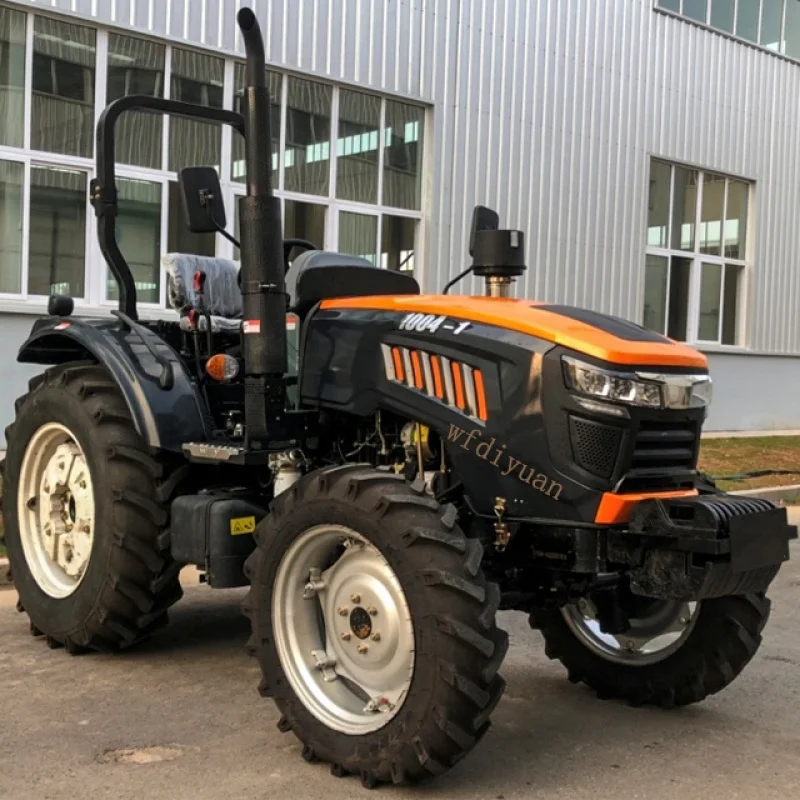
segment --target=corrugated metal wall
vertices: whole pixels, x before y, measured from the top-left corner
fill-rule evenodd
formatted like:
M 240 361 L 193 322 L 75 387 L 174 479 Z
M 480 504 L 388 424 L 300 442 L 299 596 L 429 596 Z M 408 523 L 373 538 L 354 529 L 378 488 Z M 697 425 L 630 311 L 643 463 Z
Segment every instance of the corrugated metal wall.
M 800 247 L 800 188 L 797 180 L 800 116 L 800 66 L 654 11 L 651 0 L 249 0 L 263 22 L 268 22 L 267 57 L 273 63 L 432 102 L 434 126 L 428 133 L 426 211 L 428 222 L 426 288 L 435 289 L 465 263 L 470 210 L 477 201 L 496 206 L 507 224 L 527 230 L 529 273 L 519 292 L 531 297 L 579 304 L 638 320 L 641 308 L 649 155 L 655 154 L 756 180 L 755 253 L 747 305 L 747 344 L 756 351 L 800 353 L 800 328 L 794 314 L 800 295 L 800 271 L 794 267 Z M 24 5 L 55 9 L 225 50 L 235 49 L 234 13 L 241 0 L 28 0 Z

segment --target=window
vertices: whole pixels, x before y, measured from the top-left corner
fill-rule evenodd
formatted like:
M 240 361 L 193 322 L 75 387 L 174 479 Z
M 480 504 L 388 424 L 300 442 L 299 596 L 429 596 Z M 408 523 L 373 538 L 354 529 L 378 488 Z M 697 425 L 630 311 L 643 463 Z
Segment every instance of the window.
M 739 38 L 778 53 L 800 59 L 800 0 L 656 0 L 656 8 L 677 13 L 688 19 L 734 35 Z
M 107 103 L 131 94 L 137 94 L 155 97 L 164 97 L 165 46 L 154 42 L 110 33 L 108 42 Z M 118 163 L 129 164 L 157 169 L 162 167 L 162 140 L 163 115 L 137 111 L 127 111 L 118 121 L 115 129 L 116 145 L 116 156 Z
M 376 203 L 378 194 L 378 168 L 380 113 L 380 97 L 342 89 L 339 95 L 339 123 L 337 145 L 337 198 L 367 203 Z
M 650 172 L 643 324 L 647 327 L 679 340 L 733 345 L 739 343 L 739 313 L 745 264 L 747 226 L 751 184 L 708 171 L 698 170 L 652 159 Z
M 392 270 L 413 273 L 414 269 L 415 246 L 417 220 L 410 218 L 384 215 L 382 221 L 381 254 L 380 266 Z
M 332 87 L 289 76 L 288 82 L 286 131 L 285 190 L 308 194 L 327 195 L 329 190 Z
M 0 144 L 16 147 L 23 146 L 24 114 L 25 105 L 24 90 L 25 56 L 25 37 L 26 15 L 22 12 L 0 6 L 0 119 L 4 120 L 0 128 Z
M 86 157 L 93 156 L 94 126 L 94 98 L 96 43 L 96 33 L 93 29 L 36 16 L 34 20 L 34 35 L 33 50 L 31 148 L 37 150 Z
M 419 209 L 421 201 L 421 157 L 424 122 L 424 109 L 394 101 L 387 101 L 383 133 L 384 161 L 383 205 L 407 209 Z
M 85 293 L 85 274 L 87 199 L 87 173 L 78 170 L 34 165 L 31 169 L 30 204 L 30 228 L 28 292 L 35 295 L 67 294 L 82 299 Z
M 23 229 L 23 195 L 24 167 L 23 163 L 0 160 L 0 293 L 19 293 L 21 289 Z
M 338 251 L 344 253 L 364 258 L 375 264 L 376 260 L 377 240 L 377 216 L 353 213 L 344 211 L 339 213 L 339 238 Z
M 224 61 L 198 52 L 176 48 L 172 50 L 171 99 L 216 108 L 223 108 Z M 176 171 L 188 166 L 212 165 L 220 169 L 221 125 L 170 116 L 169 170 Z
M 25 10 L 0 2 L 0 295 L 38 314 L 52 292 L 72 295 L 80 312 L 118 302 L 118 286 L 95 242 L 97 222 L 88 198 L 89 181 L 94 177 L 95 121 L 108 103 L 133 94 L 177 100 L 209 107 L 243 109 L 245 64 L 202 46 L 152 39 L 139 32 L 93 27 L 86 21 L 47 17 L 48 9 Z M 282 204 L 284 236 L 308 240 L 318 247 L 362 256 L 384 268 L 413 273 L 422 217 L 422 166 L 425 108 L 357 89 L 265 69 L 271 96 L 271 160 L 275 191 Z M 238 199 L 245 193 L 245 144 L 239 135 L 221 124 L 133 110 L 119 117 L 114 131 L 118 198 L 117 244 L 131 268 L 139 302 L 160 308 L 165 295 L 161 256 L 168 251 L 239 259 L 238 248 L 218 234 L 192 234 L 186 228 L 177 175 L 186 166 L 207 165 L 217 168 L 231 232 L 238 232 Z M 732 254 L 742 245 L 731 236 L 725 245 Z
M 116 238 L 121 252 L 131 268 L 139 302 L 158 303 L 160 288 L 161 228 L 161 184 L 126 178 L 117 178 L 119 205 L 116 228 Z M 118 300 L 118 287 L 110 272 L 107 276 L 107 299 Z

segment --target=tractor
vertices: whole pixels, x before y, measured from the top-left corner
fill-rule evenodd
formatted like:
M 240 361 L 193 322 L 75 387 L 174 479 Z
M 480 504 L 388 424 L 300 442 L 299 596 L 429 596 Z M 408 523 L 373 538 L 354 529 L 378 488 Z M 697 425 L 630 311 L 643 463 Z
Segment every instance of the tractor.
M 4 463 L 5 541 L 19 598 L 33 634 L 70 654 L 128 649 L 160 627 L 181 595 L 180 570 L 194 564 L 210 588 L 250 586 L 242 607 L 252 623 L 248 649 L 261 666 L 259 693 L 273 699 L 280 713 L 279 729 L 300 739 L 304 759 L 328 762 L 334 775 L 356 775 L 366 786 L 417 781 L 446 772 L 482 740 L 505 686 L 499 672 L 509 643 L 496 617 L 499 609 L 523 611 L 573 682 L 584 682 L 602 697 L 666 707 L 695 703 L 729 685 L 755 655 L 771 608 L 766 593 L 797 535 L 784 510 L 764 500 L 725 495 L 696 469 L 701 429 L 712 394 L 704 355 L 628 321 L 581 308 L 512 298 L 511 284 L 525 269 L 523 231 L 501 229 L 498 214 L 481 206 L 473 214 L 468 272 L 486 281 L 482 296 L 423 295 L 411 274 L 379 268 L 366 259 L 315 249 L 311 242 L 282 239 L 281 206 L 271 184 L 269 95 L 261 30 L 251 9 L 237 14 L 247 58 L 243 113 L 130 95 L 110 104 L 97 123 L 97 175 L 90 188 L 101 250 L 119 288 L 119 308 L 105 318 L 78 318 L 71 297 L 54 296 L 19 352 L 18 361 L 46 367 L 17 403 Z M 245 138 L 247 194 L 239 200 L 241 267 L 225 260 L 175 254 L 165 257 L 172 320 L 140 321 L 133 275 L 116 242 L 115 122 L 131 108 L 230 125 Z M 227 218 L 215 169 L 191 167 L 180 174 L 186 224 L 196 233 L 224 232 Z

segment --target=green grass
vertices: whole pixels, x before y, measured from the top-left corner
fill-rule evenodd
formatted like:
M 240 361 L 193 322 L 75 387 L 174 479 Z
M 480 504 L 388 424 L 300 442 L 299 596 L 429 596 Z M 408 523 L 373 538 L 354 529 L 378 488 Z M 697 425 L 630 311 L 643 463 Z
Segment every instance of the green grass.
M 800 484 L 800 436 L 765 436 L 764 437 L 740 438 L 704 439 L 701 444 L 699 462 L 699 469 L 713 476 L 731 475 L 762 470 L 791 470 L 790 474 L 775 475 L 731 481 L 718 481 L 718 486 L 726 491 L 796 484 Z

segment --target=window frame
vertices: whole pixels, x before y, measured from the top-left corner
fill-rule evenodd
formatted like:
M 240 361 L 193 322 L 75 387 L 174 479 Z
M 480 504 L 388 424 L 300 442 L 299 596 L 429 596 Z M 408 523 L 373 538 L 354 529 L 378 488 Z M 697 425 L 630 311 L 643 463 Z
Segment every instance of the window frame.
M 670 312 L 671 260 L 674 256 L 690 261 L 686 331 L 685 344 L 706 348 L 740 351 L 747 348 L 747 316 L 754 249 L 754 200 L 756 185 L 754 181 L 713 169 L 708 169 L 685 163 L 671 161 L 650 153 L 649 158 L 648 181 L 652 170 L 652 164 L 657 161 L 668 166 L 670 170 L 669 195 L 666 241 L 669 246 L 672 242 L 674 218 L 675 184 L 675 167 L 688 169 L 696 172 L 698 189 L 695 204 L 693 246 L 691 250 L 679 250 L 672 247 L 658 247 L 647 244 L 647 216 L 645 208 L 645 265 L 647 256 L 654 256 L 666 259 L 667 266 L 664 313 L 664 329 L 658 332 L 668 336 Z M 706 174 L 722 177 L 725 181 L 720 236 L 720 255 L 707 254 L 700 251 L 700 233 Z M 731 180 L 747 184 L 747 221 L 745 227 L 744 258 L 725 257 L 725 234 L 729 189 Z M 718 336 L 716 340 L 699 338 L 700 308 L 703 264 L 716 264 L 722 267 L 719 306 Z M 735 342 L 727 344 L 721 342 L 724 320 L 725 280 L 728 264 L 740 270 L 735 321 Z M 644 317 L 644 291 L 639 319 Z
M 326 214 L 325 239 L 319 246 L 335 251 L 338 240 L 338 219 L 341 211 L 376 216 L 376 265 L 380 264 L 384 216 L 404 217 L 416 220 L 415 255 L 415 277 L 422 281 L 425 265 L 422 250 L 429 204 L 425 175 L 430 166 L 431 148 L 424 143 L 430 141 L 431 107 L 423 101 L 381 93 L 370 88 L 333 82 L 322 76 L 295 72 L 274 64 L 267 64 L 266 68 L 280 75 L 280 103 L 279 160 L 275 190 L 283 211 L 286 199 L 323 206 Z M 0 145 L 0 159 L 23 164 L 22 261 L 20 268 L 21 292 L 0 294 L 0 310 L 40 313 L 46 308 L 48 297 L 28 292 L 30 248 L 30 188 L 31 165 L 70 168 L 86 172 L 88 182 L 96 176 L 94 138 L 91 158 L 32 150 L 32 96 L 35 17 L 48 18 L 92 28 L 95 32 L 94 126 L 107 105 L 109 37 L 114 34 L 156 42 L 164 46 L 163 97 L 170 99 L 172 92 L 173 51 L 177 47 L 224 60 L 223 107 L 233 108 L 236 65 L 244 63 L 240 55 L 216 50 L 193 42 L 176 43 L 138 31 L 60 15 L 56 12 L 20 9 L 25 16 L 24 97 L 23 136 L 21 147 Z M 321 195 L 285 191 L 288 85 L 290 75 L 331 88 L 331 154 L 329 158 L 328 193 Z M 340 93 L 343 89 L 374 95 L 380 100 L 378 139 L 378 195 L 376 204 L 340 200 L 336 198 Z M 404 209 L 383 205 L 384 153 L 382 139 L 387 103 L 391 99 L 420 107 L 424 129 L 423 149 L 420 164 L 422 187 L 419 209 Z M 107 265 L 100 251 L 96 235 L 96 218 L 87 193 L 84 298 L 75 298 L 76 313 L 89 315 L 106 313 L 118 305 L 107 297 Z M 117 163 L 117 178 L 145 181 L 161 185 L 161 251 L 166 254 L 169 235 L 169 185 L 179 177 L 169 166 L 171 117 L 164 114 L 158 168 Z M 229 225 L 233 224 L 234 202 L 246 192 L 246 184 L 232 180 L 232 128 L 222 125 L 220 156 L 220 180 L 226 202 Z M 139 301 L 138 306 L 143 318 L 173 318 L 176 312 L 166 307 L 166 272 L 159 265 L 159 303 Z M 233 259 L 234 247 L 218 233 L 215 238 L 215 252 L 218 257 Z

